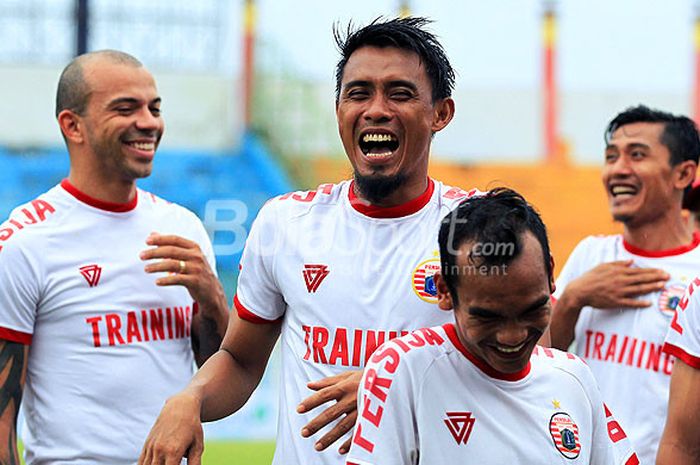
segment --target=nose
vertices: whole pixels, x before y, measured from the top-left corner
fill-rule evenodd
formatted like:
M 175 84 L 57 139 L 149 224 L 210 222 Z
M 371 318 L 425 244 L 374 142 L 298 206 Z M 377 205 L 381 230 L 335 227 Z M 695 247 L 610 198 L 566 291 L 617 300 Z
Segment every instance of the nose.
M 162 130 L 163 126 L 163 121 L 159 113 L 155 114 L 148 108 L 143 108 L 137 115 L 135 123 L 136 128 L 142 131 L 149 132 L 155 131 Z
M 364 113 L 364 117 L 366 121 L 375 123 L 378 122 L 385 122 L 390 120 L 392 116 L 387 100 L 383 95 L 378 93 L 368 100 L 368 105 Z
M 630 161 L 627 156 L 621 155 L 616 158 L 613 162 L 609 162 L 605 164 L 604 169 L 605 174 L 609 176 L 625 176 L 631 174 L 632 170 Z
M 517 346 L 526 340 L 528 336 L 528 331 L 527 327 L 517 322 L 509 322 L 499 329 L 496 335 L 496 340 L 498 344 L 509 346 Z

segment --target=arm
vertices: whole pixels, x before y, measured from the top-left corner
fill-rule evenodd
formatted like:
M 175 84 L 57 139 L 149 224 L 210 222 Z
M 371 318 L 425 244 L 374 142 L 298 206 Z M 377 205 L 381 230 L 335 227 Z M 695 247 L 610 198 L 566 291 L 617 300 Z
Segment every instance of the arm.
M 153 234 L 147 238 L 146 244 L 154 247 L 143 251 L 140 257 L 144 260 L 160 259 L 160 261 L 148 264 L 144 269 L 149 273 L 170 272 L 168 276 L 157 279 L 156 284 L 160 286 L 180 285 L 186 287 L 199 310 L 194 316 L 192 322 L 192 345 L 198 367 L 219 349 L 228 322 L 228 312 L 225 294 L 221 285 L 200 246 L 196 243 L 178 236 Z
M 0 442 L 4 447 L 0 447 L 0 465 L 19 465 L 20 463 L 17 447 L 17 437 L 16 432 L 17 420 L 26 374 L 28 345 L 18 343 L 0 339 Z
M 698 414 L 700 410 L 700 369 L 695 368 L 688 365 L 680 359 L 675 359 L 671 381 L 668 414 L 666 424 L 659 447 L 656 465 L 688 465 L 700 463 L 700 418 Z
M 139 465 L 157 464 L 178 465 L 182 457 L 186 456 L 190 465 L 199 464 L 203 447 L 201 421 L 210 421 L 222 418 L 236 411 L 244 405 L 260 381 L 272 350 L 280 332 L 281 320 L 267 324 L 254 324 L 239 318 L 236 312 L 231 312 L 229 325 L 221 349 L 208 360 L 204 364 L 184 390 L 167 401 L 147 438 L 139 460 Z
M 589 306 L 601 309 L 640 308 L 648 307 L 652 303 L 645 300 L 639 300 L 639 297 L 662 289 L 669 278 L 668 274 L 662 270 L 650 268 L 634 268 L 632 260 L 625 260 L 600 264 L 577 278 L 570 281 L 555 303 L 550 328 L 552 347 L 566 351 L 574 339 L 575 329 L 582 307 Z

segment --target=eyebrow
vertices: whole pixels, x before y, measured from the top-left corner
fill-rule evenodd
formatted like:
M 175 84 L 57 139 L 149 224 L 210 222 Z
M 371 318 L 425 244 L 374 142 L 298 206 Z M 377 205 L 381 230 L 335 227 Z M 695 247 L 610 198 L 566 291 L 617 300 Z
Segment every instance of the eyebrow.
M 624 148 L 639 149 L 650 149 L 650 146 L 646 144 L 638 142 L 634 142 L 624 146 Z M 606 150 L 619 150 L 618 146 L 614 144 L 609 144 L 606 146 Z
M 473 316 L 481 317 L 486 318 L 500 318 L 504 316 L 491 310 L 476 306 L 468 308 L 468 313 Z M 550 296 L 544 296 L 533 303 L 519 313 L 518 316 L 523 315 L 536 310 L 540 308 L 546 304 L 551 298 Z
M 393 80 L 388 83 L 387 87 L 391 88 L 400 87 L 406 87 L 412 90 L 417 91 L 417 85 L 411 81 L 403 80 Z M 356 87 L 371 87 L 373 86 L 371 82 L 367 80 L 354 80 L 350 81 L 343 86 L 343 89 L 351 88 Z

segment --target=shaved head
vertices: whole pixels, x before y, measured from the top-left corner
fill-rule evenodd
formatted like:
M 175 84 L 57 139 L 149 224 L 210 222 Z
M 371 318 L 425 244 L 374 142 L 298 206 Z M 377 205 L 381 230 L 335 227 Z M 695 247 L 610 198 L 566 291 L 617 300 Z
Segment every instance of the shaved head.
M 131 55 L 120 51 L 112 50 L 99 50 L 101 51 L 90 52 L 79 56 L 73 59 L 64 69 L 59 79 L 56 98 L 55 116 L 58 116 L 60 112 L 67 109 L 72 111 L 79 115 L 83 115 L 86 108 L 91 90 L 85 78 L 84 70 L 85 66 L 96 60 L 136 67 L 142 67 L 143 65 L 140 61 Z

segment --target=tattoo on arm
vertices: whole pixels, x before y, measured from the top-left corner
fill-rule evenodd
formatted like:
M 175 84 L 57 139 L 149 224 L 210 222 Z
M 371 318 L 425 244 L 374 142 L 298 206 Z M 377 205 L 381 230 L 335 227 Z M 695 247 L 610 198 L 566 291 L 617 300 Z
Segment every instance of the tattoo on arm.
M 197 329 L 198 329 L 197 333 L 193 332 L 192 335 L 192 345 L 197 365 L 200 366 L 212 355 L 218 351 L 221 345 L 222 339 L 217 330 L 217 326 L 214 320 L 206 318 L 201 318 Z
M 8 341 L 0 341 L 0 418 L 11 419 L 11 424 L 5 425 L 8 431 L 7 438 L 7 455 L 0 454 L 0 465 L 16 465 L 20 463 L 17 455 L 16 440 L 16 426 L 22 394 L 26 369 L 26 357 L 27 349 L 25 345 Z

